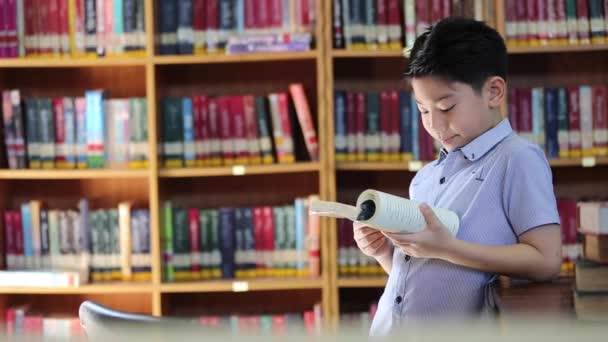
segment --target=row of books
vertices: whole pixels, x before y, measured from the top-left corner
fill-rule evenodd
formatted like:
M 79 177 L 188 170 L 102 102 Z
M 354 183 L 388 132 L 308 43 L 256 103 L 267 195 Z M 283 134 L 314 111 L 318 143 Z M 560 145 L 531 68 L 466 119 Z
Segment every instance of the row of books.
M 23 99 L 19 90 L 7 90 L 2 92 L 2 115 L 4 127 L 4 138 L 9 168 L 14 169 L 48 169 L 57 168 L 61 169 L 88 168 L 147 168 L 149 154 L 148 147 L 148 128 L 147 103 L 145 98 L 106 99 L 103 91 L 99 90 L 86 91 L 83 97 L 27 98 Z
M 578 233 L 579 223 L 579 206 L 582 202 L 572 199 L 558 199 L 557 202 L 558 211 L 560 216 L 562 243 L 562 257 L 563 265 L 562 270 L 566 273 L 571 273 L 572 271 L 573 262 L 582 258 L 583 254 L 583 248 L 582 241 Z
M 53 284 L 45 284 L 49 286 L 65 286 L 82 284 L 89 281 L 120 280 L 151 280 L 150 233 L 150 218 L 148 209 L 134 209 L 129 202 L 120 202 L 117 208 L 90 210 L 88 200 L 83 199 L 78 202 L 78 209 L 59 210 L 47 208 L 41 201 L 33 200 L 22 204 L 19 210 L 9 210 L 4 212 L 4 235 L 7 271 L 0 273 L 0 283 L 4 285 L 21 286 L 45 286 L 39 282 L 18 285 L 22 282 L 38 279 L 52 279 Z M 57 275 L 53 276 L 52 271 L 57 271 Z M 22 274 L 18 271 L 29 271 Z
M 523 137 L 540 146 L 546 153 L 548 158 L 591 156 L 604 156 L 608 154 L 608 88 L 604 86 L 574 86 L 566 88 L 510 88 L 508 95 L 508 105 L 509 119 L 513 128 Z
M 436 147 L 432 137 L 423 129 L 415 100 L 410 92 L 391 90 L 386 91 L 352 92 L 336 90 L 335 95 L 335 106 L 334 110 L 335 128 L 335 141 L 336 161 L 389 161 L 430 160 L 434 159 Z
M 301 313 L 276 314 L 258 315 L 233 315 L 227 316 L 205 315 L 197 317 L 199 325 L 212 331 L 223 331 L 228 332 L 232 335 L 263 336 L 284 336 L 288 333 L 293 333 L 302 334 L 306 336 L 320 336 L 322 332 L 322 314 L 320 304 L 316 304 L 312 310 L 305 311 Z
M 121 55 L 143 55 L 146 44 L 144 5 L 144 0 L 61 0 L 47 1 L 25 0 L 0 0 L 0 14 L 3 18 L 0 28 L 0 58 L 10 58 L 31 56 L 48 57 L 70 56 L 75 57 Z
M 296 152 L 303 152 L 302 160 L 318 160 L 319 150 L 316 133 L 310 109 L 302 84 L 292 84 L 289 89 L 291 97 L 286 93 L 274 93 L 267 96 L 237 95 L 215 97 L 204 95 L 179 98 L 167 98 L 163 100 L 163 148 L 164 166 L 170 168 L 180 167 L 211 166 L 245 164 L 293 163 L 296 159 Z
M 285 277 L 318 277 L 320 273 L 320 239 L 319 222 L 317 218 L 307 216 L 308 198 L 298 198 L 293 205 L 238 208 L 205 209 L 174 207 L 171 202 L 165 203 L 162 211 L 163 229 L 164 280 L 169 281 L 221 278 Z
M 163 55 L 180 54 L 194 54 L 215 53 L 225 51 L 230 54 L 249 52 L 303 51 L 310 49 L 313 40 L 317 15 L 316 0 L 293 0 L 289 1 L 277 0 L 239 0 L 164 0 L 158 2 L 159 53 Z
M 430 25 L 444 18 L 452 16 L 468 17 L 486 21 L 492 26 L 494 15 L 494 1 L 476 0 L 347 0 L 333 0 L 333 46 L 337 49 L 398 49 L 413 46 L 415 39 Z
M 342 312 L 340 315 L 340 326 L 341 330 L 345 331 L 356 332 L 360 329 L 361 334 L 368 334 L 373 320 L 377 311 L 378 303 L 372 303 L 367 311 L 359 312 Z
M 581 44 L 598 44 L 605 43 L 608 35 L 608 3 L 602 0 L 514 0 L 512 1 L 505 1 L 506 39 L 508 46 L 576 45 Z
M 74 317 L 62 315 L 45 315 L 30 309 L 29 305 L 21 305 L 7 308 L 4 312 L 4 329 L 0 329 L 7 338 L 18 340 L 46 340 L 63 341 L 74 340 L 79 341 L 86 339 L 86 334 L 80 323 L 79 317 Z
M 580 221 L 578 226 L 582 229 L 587 232 L 595 234 L 608 234 L 608 203 L 604 202 L 588 202 L 586 203 L 580 203 L 578 208 Z
M 364 255 L 359 249 L 354 239 L 352 221 L 345 219 L 337 219 L 338 251 L 338 274 L 340 277 L 351 276 L 361 277 L 370 276 L 376 276 L 385 275 L 386 273 L 374 258 Z

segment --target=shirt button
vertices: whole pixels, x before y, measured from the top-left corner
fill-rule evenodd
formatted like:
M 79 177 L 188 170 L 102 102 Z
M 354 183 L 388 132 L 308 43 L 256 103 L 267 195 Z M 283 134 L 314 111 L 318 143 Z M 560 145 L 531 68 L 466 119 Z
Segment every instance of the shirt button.
M 410 255 L 405 255 L 405 261 L 407 262 L 411 259 Z
M 440 179 L 440 183 L 441 185 L 445 183 L 445 177 L 443 177 Z
M 397 296 L 395 300 L 396 303 L 399 304 L 402 302 L 402 298 L 401 296 Z

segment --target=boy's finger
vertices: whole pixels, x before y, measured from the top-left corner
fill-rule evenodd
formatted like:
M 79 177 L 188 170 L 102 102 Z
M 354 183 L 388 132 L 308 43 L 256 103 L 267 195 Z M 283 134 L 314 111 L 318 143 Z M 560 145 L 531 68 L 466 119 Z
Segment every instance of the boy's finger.
M 393 241 L 400 244 L 405 243 L 413 243 L 417 241 L 417 234 L 413 233 L 403 234 L 405 233 L 398 233 L 382 232 L 383 236 L 384 235 Z
M 441 225 L 441 223 L 437 217 L 432 209 L 426 203 L 422 203 L 419 208 L 426 221 L 427 225 L 432 226 L 436 226 Z
M 385 237 L 380 234 L 378 235 L 380 236 L 374 236 L 370 238 L 369 237 L 365 238 L 362 239 L 358 241 L 362 249 L 363 248 L 367 248 L 376 243 L 379 241 L 384 241 L 386 240 Z

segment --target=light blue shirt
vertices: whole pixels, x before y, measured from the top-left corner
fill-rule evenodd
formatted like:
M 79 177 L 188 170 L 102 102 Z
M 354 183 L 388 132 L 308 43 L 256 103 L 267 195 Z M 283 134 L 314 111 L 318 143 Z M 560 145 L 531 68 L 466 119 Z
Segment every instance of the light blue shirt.
M 457 213 L 461 221 L 457 239 L 485 245 L 510 245 L 518 242 L 518 236 L 531 229 L 545 224 L 560 224 L 553 187 L 551 170 L 543 152 L 536 146 L 519 137 L 512 130 L 508 120 L 504 119 L 497 125 L 463 147 L 450 152 L 442 151 L 438 160 L 428 164 L 415 175 L 409 187 L 410 198 L 437 207 L 447 208 Z M 438 259 L 412 258 L 395 249 L 391 272 L 370 331 L 371 336 L 381 336 L 389 334 L 394 329 L 419 320 L 474 317 L 480 314 L 484 297 L 484 287 L 494 275 L 454 264 Z

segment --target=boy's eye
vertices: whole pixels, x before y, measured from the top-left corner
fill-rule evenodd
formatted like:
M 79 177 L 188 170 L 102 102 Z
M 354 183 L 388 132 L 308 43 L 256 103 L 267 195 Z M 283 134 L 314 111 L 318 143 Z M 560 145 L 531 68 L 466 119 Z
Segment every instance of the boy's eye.
M 456 106 L 454 105 L 446 109 L 440 109 L 442 113 L 443 112 L 448 112 L 454 108 Z

